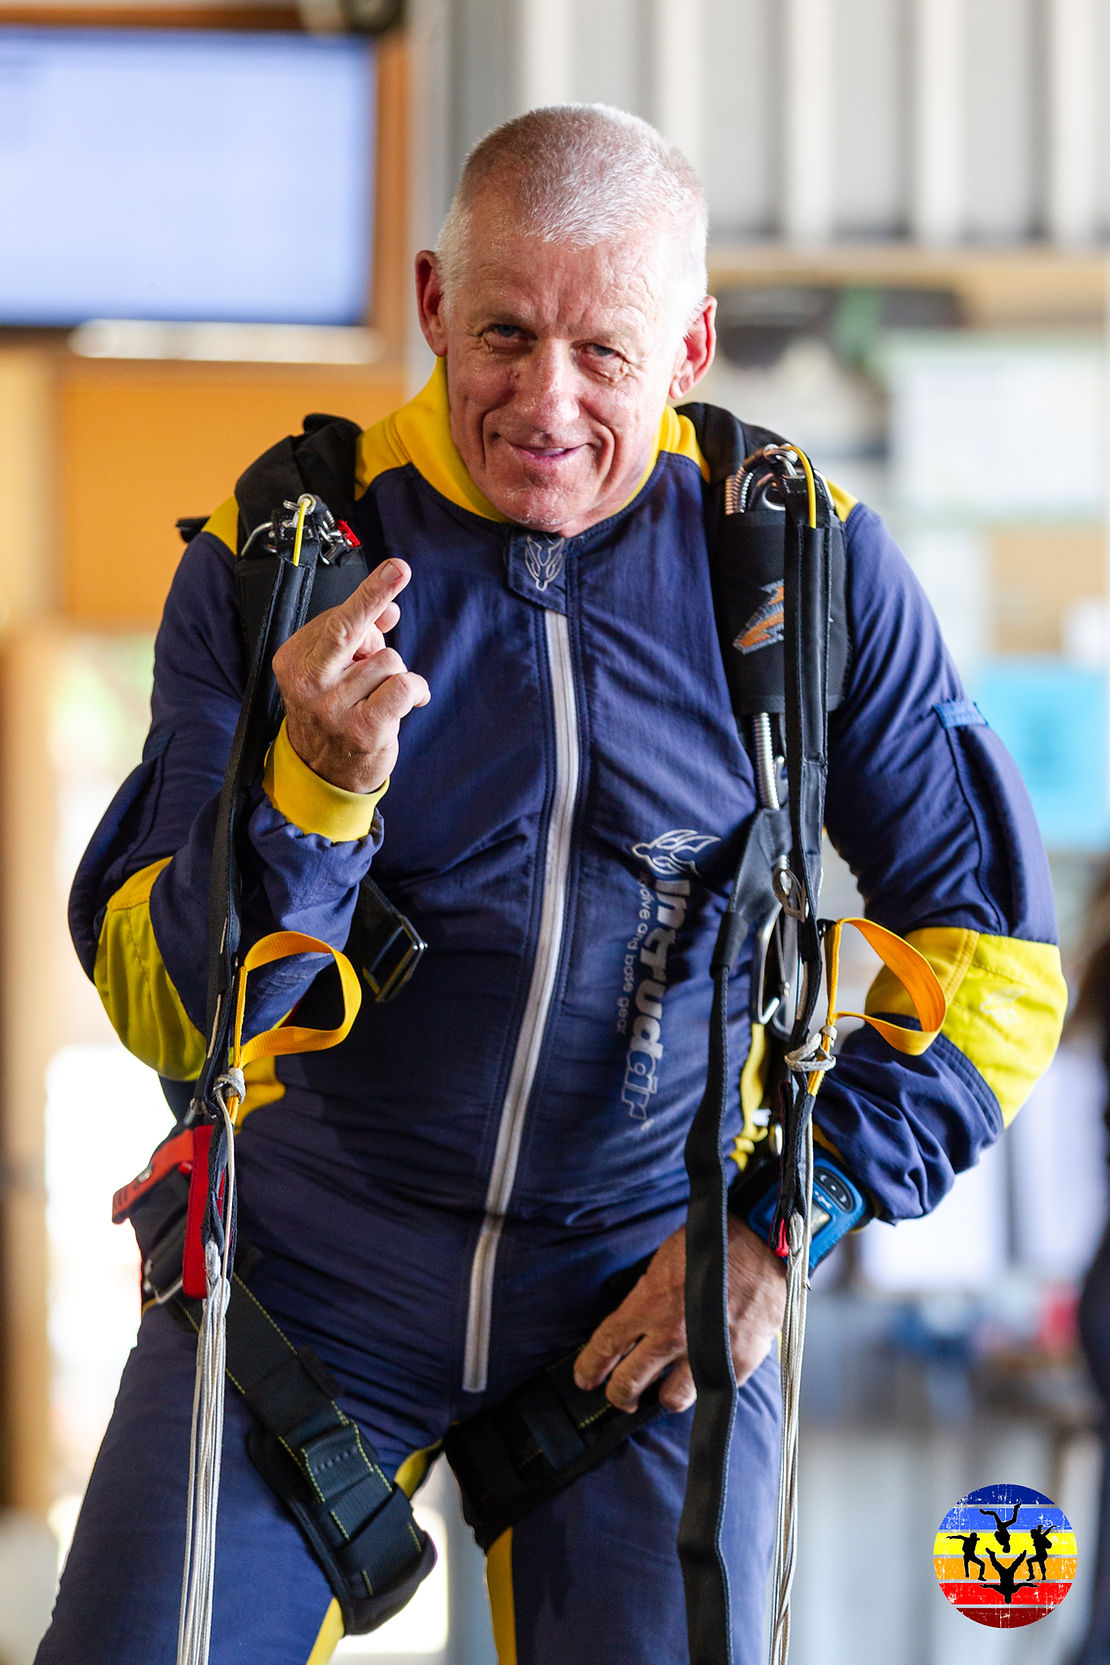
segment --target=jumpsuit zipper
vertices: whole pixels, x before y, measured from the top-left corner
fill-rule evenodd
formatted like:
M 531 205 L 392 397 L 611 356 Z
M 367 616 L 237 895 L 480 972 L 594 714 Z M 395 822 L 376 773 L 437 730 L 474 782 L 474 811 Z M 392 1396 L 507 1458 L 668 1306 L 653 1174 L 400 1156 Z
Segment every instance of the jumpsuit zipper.
M 546 841 L 540 924 L 528 995 L 500 1117 L 497 1141 L 486 1195 L 484 1219 L 472 1262 L 464 1358 L 463 1390 L 474 1394 L 486 1390 L 494 1277 L 499 1241 L 516 1174 L 524 1123 L 542 1049 L 562 951 L 573 826 L 578 797 L 579 759 L 578 729 L 567 617 L 560 612 L 544 611 L 555 737 L 555 785 Z

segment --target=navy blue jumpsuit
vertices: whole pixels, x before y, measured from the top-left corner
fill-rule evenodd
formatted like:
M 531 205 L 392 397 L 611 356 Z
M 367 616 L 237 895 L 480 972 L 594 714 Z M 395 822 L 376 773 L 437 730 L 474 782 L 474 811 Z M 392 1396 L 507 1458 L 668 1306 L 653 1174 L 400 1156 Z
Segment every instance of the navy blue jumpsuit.
M 689 422 L 667 410 L 650 475 L 621 511 L 569 540 L 506 523 L 471 483 L 450 440 L 442 365 L 422 395 L 362 437 L 355 524 L 413 568 L 393 645 L 431 683 L 432 702 L 405 719 L 399 760 L 381 806 L 318 781 L 280 735 L 251 817 L 244 886 L 248 937 L 284 926 L 345 943 L 359 880 L 369 869 L 430 944 L 416 978 L 387 1010 L 367 1004 L 339 1049 L 254 1066 L 238 1155 L 241 1232 L 262 1254 L 252 1285 L 292 1337 L 320 1353 L 390 1472 L 583 1338 L 612 1306 L 605 1279 L 655 1249 L 685 1215 L 684 1137 L 705 1076 L 710 952 L 754 795 L 751 763 L 736 734 L 717 643 L 702 511 L 703 466 Z M 1003 748 L 963 693 L 918 586 L 875 514 L 837 494 L 846 523 L 852 660 L 846 699 L 831 721 L 827 828 L 856 875 L 870 914 L 918 944 L 950 996 L 945 1032 L 922 1058 L 898 1057 L 869 1031 L 851 1035 L 819 1101 L 818 1130 L 887 1221 L 926 1213 L 1003 1127 L 1052 1053 L 1063 1003 L 1047 869 L 1025 793 Z M 119 793 L 81 865 L 72 908 L 75 942 L 125 1043 L 163 1074 L 188 1080 L 204 1056 L 204 916 L 214 808 L 245 675 L 234 600 L 235 503 L 220 510 L 182 558 L 158 637 L 151 728 L 141 765 Z M 666 1416 L 491 1546 L 489 1568 L 501 1665 L 665 1665 L 687 1659 L 676 1548 L 690 1414 Z M 163 1665 L 174 1660 L 193 1364 L 191 1338 L 159 1309 L 146 1315 L 92 1481 L 39 1665 Z M 324 1575 L 243 1452 L 243 1411 L 229 1396 L 213 1650 L 214 1665 L 319 1665 L 335 1632 Z M 769 1357 L 741 1391 L 729 1520 L 737 1665 L 759 1659 L 777 1465 L 777 1369 Z M 253 980 L 249 1026 L 275 1024 L 305 993 L 317 964 L 280 965 Z M 747 1053 L 747 963 L 735 980 L 733 1056 Z M 898 990 L 878 979 L 873 1009 L 904 1016 Z

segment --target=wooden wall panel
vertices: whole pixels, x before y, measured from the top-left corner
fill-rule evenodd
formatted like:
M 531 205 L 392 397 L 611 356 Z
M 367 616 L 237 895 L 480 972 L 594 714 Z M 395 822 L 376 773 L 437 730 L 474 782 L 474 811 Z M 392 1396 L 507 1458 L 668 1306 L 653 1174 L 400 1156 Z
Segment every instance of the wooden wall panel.
M 173 524 L 178 516 L 210 513 L 230 494 L 239 473 L 255 456 L 287 432 L 298 430 L 305 412 L 329 409 L 369 425 L 403 402 L 404 390 L 400 371 L 340 367 L 155 364 L 144 362 L 69 361 L 60 387 L 59 518 L 62 527 L 59 607 L 70 622 L 93 627 L 154 627 L 182 547 Z
M 0 632 L 18 629 L 24 621 L 54 604 L 57 529 L 54 513 L 53 464 L 56 378 L 50 358 L 30 348 L 0 349 L 0 501 L 5 507 L 0 519 Z
M 0 1356 L 0 1402 L 3 1416 L 2 1491 L 4 1503 L 44 1515 L 53 1499 L 53 1447 L 50 1418 L 47 1318 L 48 1273 L 44 1165 L 44 1114 L 47 1066 L 65 1021 L 53 996 L 56 970 L 63 956 L 70 957 L 55 868 L 57 829 L 55 793 L 43 767 L 49 752 L 49 705 L 42 695 L 55 673 L 63 638 L 56 626 L 41 624 L 21 629 L 0 646 L 0 781 L 4 806 L 2 864 L 0 868 L 0 967 L 3 995 L 0 1059 L 0 1173 L 3 1177 L 0 1246 L 3 1347 Z

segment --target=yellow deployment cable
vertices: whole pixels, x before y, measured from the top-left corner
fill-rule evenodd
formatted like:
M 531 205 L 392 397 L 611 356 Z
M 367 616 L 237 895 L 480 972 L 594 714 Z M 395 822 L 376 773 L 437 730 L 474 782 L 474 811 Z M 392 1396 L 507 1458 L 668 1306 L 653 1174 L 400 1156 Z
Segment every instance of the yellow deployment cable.
M 307 514 L 316 507 L 316 499 L 306 492 L 299 497 L 297 505 L 297 518 L 295 528 L 292 562 L 293 566 L 299 566 L 303 539 L 304 527 Z

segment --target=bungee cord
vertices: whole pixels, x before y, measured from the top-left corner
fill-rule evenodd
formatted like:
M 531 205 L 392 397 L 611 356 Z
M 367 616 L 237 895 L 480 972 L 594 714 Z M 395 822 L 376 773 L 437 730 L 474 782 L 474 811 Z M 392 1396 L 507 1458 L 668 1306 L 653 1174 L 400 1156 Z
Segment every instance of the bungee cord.
M 206 1292 L 198 1341 L 190 1442 L 186 1537 L 177 1651 L 178 1665 L 207 1665 L 210 1651 L 217 1519 L 224 1421 L 226 1350 L 226 1316 L 231 1294 L 232 1231 L 225 1229 L 222 1251 L 212 1239 L 204 1246 Z M 246 1093 L 242 1072 L 233 1067 L 217 1081 L 214 1094 L 221 1114 L 226 1151 L 223 1193 L 226 1221 L 233 1217 L 235 1190 L 234 1113 Z

